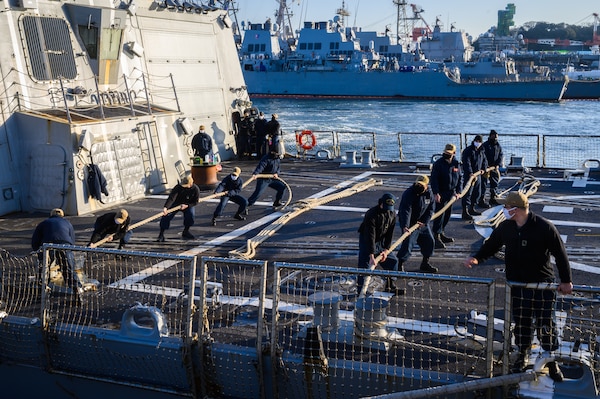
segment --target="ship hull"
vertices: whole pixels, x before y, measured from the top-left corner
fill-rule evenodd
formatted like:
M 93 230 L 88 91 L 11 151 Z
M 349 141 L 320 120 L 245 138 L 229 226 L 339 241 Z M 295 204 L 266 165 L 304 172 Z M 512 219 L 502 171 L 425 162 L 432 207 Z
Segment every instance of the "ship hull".
M 458 100 L 528 101 L 542 101 L 555 102 L 560 100 L 565 86 L 564 81 L 497 82 L 483 83 L 479 82 L 457 83 L 441 72 L 363 72 L 341 71 L 271 71 L 267 72 L 251 71 L 244 71 L 244 77 L 251 97 L 344 97 L 387 98 Z
M 567 89 L 564 94 L 563 98 L 566 99 L 580 100 L 583 99 L 600 99 L 600 79 L 596 79 L 592 80 L 570 80 Z

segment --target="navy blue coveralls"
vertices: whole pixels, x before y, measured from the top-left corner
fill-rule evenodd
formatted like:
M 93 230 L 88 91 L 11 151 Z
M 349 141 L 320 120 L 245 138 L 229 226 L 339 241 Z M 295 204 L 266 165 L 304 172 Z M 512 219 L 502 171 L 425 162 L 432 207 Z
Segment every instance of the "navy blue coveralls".
M 456 194 L 460 194 L 461 188 L 461 172 L 459 163 L 455 156 L 451 161 L 441 158 L 435 161 L 433 165 L 430 180 L 430 186 L 434 195 L 440 194 L 440 202 L 435 204 L 434 208 L 435 212 L 444 207 Z M 442 234 L 451 217 L 452 209 L 451 205 L 440 217 L 434 220 L 432 229 L 434 234 Z
M 241 177 L 239 177 L 234 181 L 230 173 L 222 180 L 215 190 L 215 194 L 226 191 L 228 193 L 220 198 L 220 202 L 213 214 L 213 218 L 220 217 L 229 200 L 232 201 L 238 205 L 238 209 L 236 215 L 242 214 L 246 209 L 248 203 L 247 199 L 240 195 L 243 185 L 243 181 Z
M 478 149 L 473 143 L 465 149 L 462 154 L 463 181 L 463 185 L 469 184 L 470 176 L 479 171 L 487 168 L 487 161 L 481 145 Z M 479 199 L 481 195 L 481 176 L 478 176 L 473 185 L 469 189 L 462 199 L 462 204 L 463 212 L 466 211 L 472 210 Z
M 434 246 L 434 238 L 429 223 L 433 214 L 433 204 L 434 206 L 433 194 L 430 187 L 426 188 L 425 192 L 420 195 L 416 191 L 419 184 L 415 183 L 404 192 L 401 199 L 398 212 L 398 219 L 400 228 L 402 232 L 420 221 L 424 225 L 413 232 L 408 239 L 403 241 L 398 252 L 398 258 L 400 263 L 405 263 L 410 256 L 416 242 L 417 243 L 424 258 L 428 258 L 433 254 Z

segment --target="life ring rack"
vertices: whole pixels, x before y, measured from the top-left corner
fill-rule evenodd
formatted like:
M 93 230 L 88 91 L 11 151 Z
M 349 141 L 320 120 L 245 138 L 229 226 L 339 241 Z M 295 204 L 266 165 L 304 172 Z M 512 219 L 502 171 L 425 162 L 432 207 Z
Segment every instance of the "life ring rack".
M 317 142 L 316 137 L 312 131 L 310 130 L 303 130 L 298 136 L 298 143 L 301 148 L 305 150 L 310 150 L 314 148 L 316 146 Z

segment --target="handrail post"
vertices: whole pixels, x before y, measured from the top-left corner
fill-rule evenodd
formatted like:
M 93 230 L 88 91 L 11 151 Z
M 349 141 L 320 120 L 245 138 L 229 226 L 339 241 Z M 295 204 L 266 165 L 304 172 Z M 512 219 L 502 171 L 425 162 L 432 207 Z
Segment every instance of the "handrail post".
M 537 156 L 537 167 L 540 167 L 540 135 L 538 135 L 537 140 L 537 149 L 538 147 Z M 544 147 L 542 152 L 543 160 L 542 162 L 541 167 L 545 167 L 546 166 L 545 153 L 545 136 L 543 142 Z
M 123 77 L 126 90 L 127 96 L 129 102 L 131 114 L 131 116 L 135 116 L 135 111 L 133 105 L 132 100 L 129 89 L 127 81 L 127 78 L 125 74 L 123 74 Z
M 94 81 L 98 98 L 98 102 L 100 109 L 101 117 L 104 121 L 105 117 L 103 103 L 103 99 L 99 91 L 98 80 L 98 76 L 94 76 Z
M 62 82 L 62 77 L 59 76 L 59 80 L 61 88 L 62 95 L 66 113 L 69 124 L 73 123 L 72 122 L 66 96 L 64 89 L 63 80 Z
M 147 102 L 147 108 L 149 115 L 152 115 L 152 110 L 151 110 L 149 94 L 146 83 L 145 77 L 143 71 L 142 73 L 142 78 L 144 89 L 145 94 Z
M 177 95 L 172 73 L 169 74 L 170 77 L 173 89 L 176 103 L 178 112 L 181 112 L 181 110 Z
M 374 160 L 377 162 L 378 159 L 377 154 L 376 133 L 375 135 L 374 131 L 372 134 L 373 150 L 372 148 Z

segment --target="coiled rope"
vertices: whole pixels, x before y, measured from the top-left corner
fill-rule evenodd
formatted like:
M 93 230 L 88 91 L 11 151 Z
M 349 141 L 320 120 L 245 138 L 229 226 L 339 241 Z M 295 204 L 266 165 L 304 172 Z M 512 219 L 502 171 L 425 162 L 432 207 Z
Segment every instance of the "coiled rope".
M 377 181 L 374 179 L 370 179 L 363 182 L 360 182 L 342 191 L 325 196 L 321 198 L 307 198 L 296 202 L 292 210 L 285 213 L 266 228 L 262 230 L 254 237 L 247 240 L 247 244 L 244 246 L 229 252 L 230 257 L 235 257 L 245 259 L 252 259 L 256 254 L 256 248 L 263 242 L 273 235 L 287 223 L 296 217 L 316 207 L 335 200 L 356 194 L 376 185 L 381 185 L 383 181 Z

